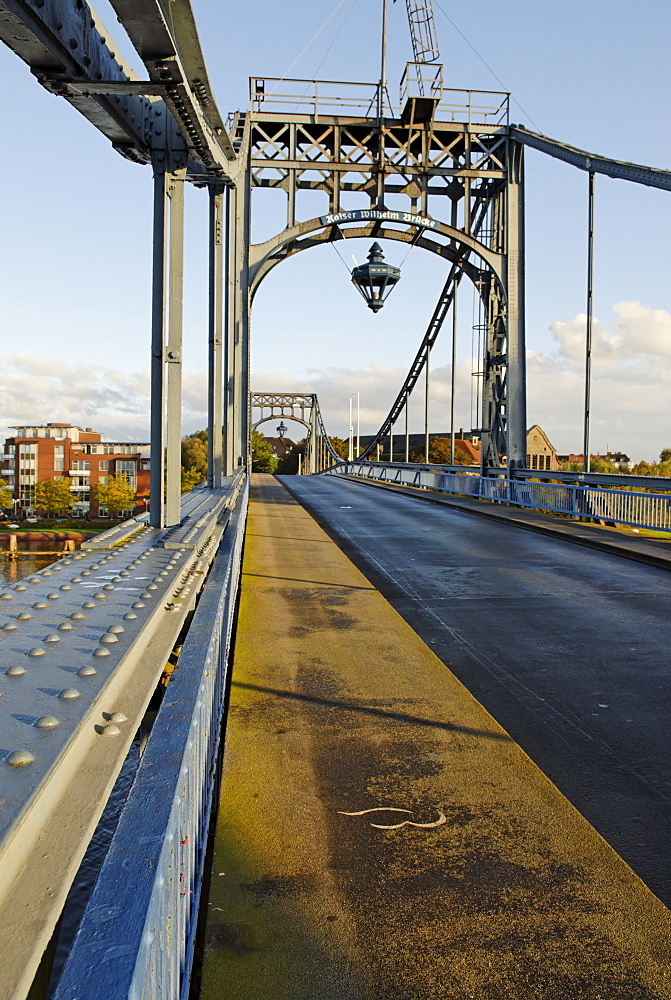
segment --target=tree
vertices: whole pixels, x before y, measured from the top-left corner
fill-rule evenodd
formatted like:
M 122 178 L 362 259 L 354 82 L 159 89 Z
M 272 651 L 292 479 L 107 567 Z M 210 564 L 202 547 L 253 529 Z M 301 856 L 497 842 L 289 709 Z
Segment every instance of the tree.
M 181 492 L 186 492 L 203 482 L 207 482 L 208 472 L 208 430 L 201 430 L 183 438 L 181 444 Z
M 329 439 L 332 447 L 337 454 L 343 459 L 347 460 L 349 453 L 349 442 L 339 437 L 335 436 Z
M 671 461 L 671 448 L 663 448 L 660 454 L 660 463 L 665 464 Z
M 451 439 L 444 437 L 431 438 L 429 444 L 429 464 L 446 465 L 455 464 L 472 466 L 478 464 L 459 440 L 455 440 L 455 447 L 456 461 L 452 464 L 451 453 Z M 411 453 L 410 460 L 414 463 L 425 463 L 425 452 L 423 448 Z
M 37 482 L 35 488 L 35 507 L 46 512 L 48 516 L 60 513 L 70 508 L 74 503 L 76 498 L 71 491 L 69 478 L 61 476 L 54 478 L 46 478 Z
M 107 508 L 111 515 L 117 514 L 121 511 L 131 509 L 135 506 L 136 498 L 136 493 L 130 484 L 126 474 L 107 477 L 104 481 L 99 482 L 92 490 L 92 499 L 100 506 Z
M 284 455 L 279 458 L 277 468 L 277 473 L 281 475 L 295 475 L 298 471 L 298 464 L 299 456 L 304 456 L 307 443 L 307 438 L 303 438 L 292 446 Z
M 256 472 L 275 473 L 278 466 L 278 459 L 273 453 L 271 444 L 259 431 L 252 431 L 252 471 Z
M 13 496 L 11 488 L 6 485 L 0 485 L 0 509 L 9 508 L 13 506 Z

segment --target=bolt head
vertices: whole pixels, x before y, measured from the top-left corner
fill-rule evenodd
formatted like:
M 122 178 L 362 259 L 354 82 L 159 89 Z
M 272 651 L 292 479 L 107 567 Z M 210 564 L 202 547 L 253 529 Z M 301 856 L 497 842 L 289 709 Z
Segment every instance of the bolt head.
M 31 763 L 35 760 L 35 755 L 27 750 L 15 750 L 7 758 L 7 762 L 10 766 L 19 767 L 27 765 Z
M 45 715 L 38 719 L 34 724 L 36 728 L 45 729 L 52 729 L 60 725 L 60 721 L 52 715 Z

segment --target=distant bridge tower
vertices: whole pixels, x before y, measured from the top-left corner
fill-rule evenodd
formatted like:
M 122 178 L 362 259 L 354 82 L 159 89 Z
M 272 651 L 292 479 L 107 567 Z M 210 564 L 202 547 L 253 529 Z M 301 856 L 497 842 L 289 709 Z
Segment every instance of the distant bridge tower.
M 250 409 L 260 411 L 260 417 L 251 424 L 252 431 L 256 430 L 261 424 L 278 419 L 286 418 L 302 424 L 307 429 L 307 439 L 304 463 L 304 472 L 315 474 L 324 470 L 338 460 L 325 431 L 316 394 L 302 393 L 250 393 Z

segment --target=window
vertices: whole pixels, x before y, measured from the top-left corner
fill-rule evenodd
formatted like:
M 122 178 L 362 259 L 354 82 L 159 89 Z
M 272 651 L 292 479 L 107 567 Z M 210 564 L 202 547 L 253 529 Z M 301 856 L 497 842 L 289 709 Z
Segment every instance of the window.
M 99 470 L 102 471 L 109 471 L 109 466 L 110 464 L 108 460 L 102 461 L 102 459 L 99 463 Z
M 81 472 L 90 470 L 90 461 L 77 461 L 72 464 L 72 469 L 76 471 L 80 471 Z
M 125 475 L 127 478 L 130 486 L 134 489 L 136 485 L 136 461 L 116 460 L 115 467 L 116 475 Z

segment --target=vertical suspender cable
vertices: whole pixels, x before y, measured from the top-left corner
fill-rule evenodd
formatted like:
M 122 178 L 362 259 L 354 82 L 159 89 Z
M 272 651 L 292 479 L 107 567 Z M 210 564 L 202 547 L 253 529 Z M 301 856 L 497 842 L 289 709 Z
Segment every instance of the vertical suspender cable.
M 430 377 L 429 373 L 430 367 L 430 347 L 427 346 L 425 369 L 425 463 L 429 464 L 429 393 Z
M 585 387 L 583 466 L 585 472 L 589 472 L 590 464 L 590 406 L 591 384 L 591 360 L 593 313 L 593 288 L 594 214 L 594 172 L 590 170 L 588 189 L 588 244 L 587 267 L 587 303 L 586 336 Z
M 450 403 L 451 421 L 451 445 L 450 458 L 451 464 L 456 464 L 455 449 L 455 409 L 456 357 L 457 329 L 457 291 L 458 285 L 455 281 L 453 292 L 452 308 L 453 312 L 452 337 L 451 385 L 451 399 Z

